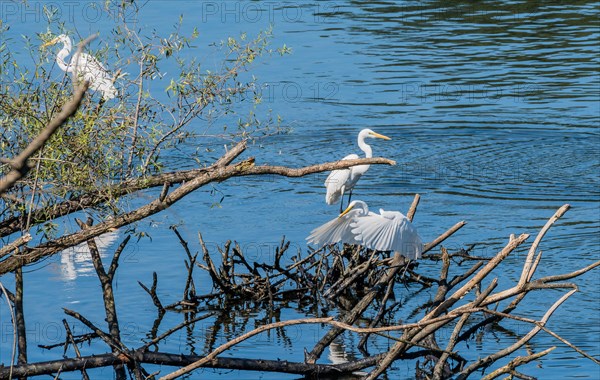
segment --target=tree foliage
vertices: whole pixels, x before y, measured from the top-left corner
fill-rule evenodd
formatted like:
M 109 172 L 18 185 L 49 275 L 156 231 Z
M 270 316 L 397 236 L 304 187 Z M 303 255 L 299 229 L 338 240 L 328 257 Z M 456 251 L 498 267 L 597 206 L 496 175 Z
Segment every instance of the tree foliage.
M 32 172 L 7 194 L 0 206 L 5 217 L 15 216 L 36 208 L 46 208 L 90 191 L 109 190 L 111 185 L 181 167 L 195 167 L 207 165 L 205 137 L 216 135 L 231 141 L 280 131 L 280 127 L 261 106 L 261 84 L 248 71 L 258 58 L 274 53 L 270 43 L 272 30 L 265 30 L 252 37 L 242 34 L 216 43 L 203 40 L 195 27 L 190 33 L 183 33 L 184 19 L 182 15 L 166 37 L 155 30 L 145 31 L 128 15 L 139 10 L 134 2 L 107 2 L 105 10 L 114 23 L 110 34 L 104 34 L 86 49 L 111 71 L 119 93 L 118 98 L 102 103 L 100 94 L 88 93 L 78 110 L 52 137 L 37 156 L 31 158 Z M 44 8 L 47 29 L 32 36 L 22 36 L 22 41 L 8 36 L 9 25 L 1 25 L 0 34 L 0 157 L 10 158 L 16 156 L 49 122 L 74 93 L 70 76 L 59 69 L 55 62 L 56 53 L 63 47 L 39 48 L 43 43 L 59 34 L 68 34 L 76 45 L 84 36 L 78 36 L 57 18 L 57 10 L 49 6 Z M 199 51 L 210 52 L 221 63 L 213 68 L 195 55 Z M 107 203 L 118 209 L 122 208 L 116 198 Z M 4 175 L 10 168 L 4 164 L 0 170 Z

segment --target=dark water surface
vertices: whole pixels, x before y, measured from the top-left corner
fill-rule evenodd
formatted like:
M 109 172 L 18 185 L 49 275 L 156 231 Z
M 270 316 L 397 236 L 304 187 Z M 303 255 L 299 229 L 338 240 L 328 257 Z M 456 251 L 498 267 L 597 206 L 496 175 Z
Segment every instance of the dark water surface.
M 185 26 L 200 28 L 199 55 L 213 42 L 244 31 L 251 35 L 273 23 L 275 47 L 285 44 L 293 49 L 293 55 L 269 58 L 252 73 L 268 84 L 262 106 L 282 116 L 291 133 L 258 141 L 245 155 L 254 155 L 259 163 L 301 166 L 336 159 L 357 151 L 356 133 L 366 126 L 391 137 L 392 141 L 373 141 L 374 154 L 397 160 L 397 167 L 373 166 L 356 188 L 355 196 L 375 208 L 406 211 L 415 192 L 422 196 L 415 222 L 425 241 L 430 241 L 461 219 L 469 223 L 445 245 L 453 249 L 476 243 L 475 255 L 493 255 L 507 243 L 510 234 L 536 233 L 559 207 L 568 202 L 573 208 L 549 231 L 540 248 L 544 254 L 537 276 L 572 272 L 600 258 L 599 36 L 598 3 L 589 1 L 562 2 L 492 1 L 481 4 L 462 2 L 451 5 L 439 1 L 375 2 L 182 2 L 151 1 L 140 14 L 141 25 L 160 30 L 175 23 L 180 13 L 185 14 Z M 304 239 L 312 228 L 334 217 L 338 208 L 324 205 L 324 174 L 297 179 L 267 177 L 236 179 L 218 185 L 216 197 L 203 189 L 153 218 L 154 224 L 142 226 L 153 236 L 130 246 L 116 275 L 117 302 L 126 343 L 134 348 L 153 324 L 154 306 L 136 281 L 150 282 L 153 270 L 159 274 L 159 294 L 166 304 L 179 298 L 185 282 L 183 262 L 185 255 L 168 226 L 183 221 L 182 231 L 194 250 L 198 248 L 196 233 L 201 231 L 210 248 L 236 239 L 251 259 L 269 260 L 284 234 L 291 242 L 293 252 L 306 250 Z M 59 358 L 60 352 L 39 350 L 34 344 L 62 341 L 62 306 L 74 309 L 96 322 L 103 323 L 100 287 L 85 258 L 72 251 L 27 269 L 26 291 L 35 296 L 26 301 L 31 360 Z M 548 327 L 593 356 L 600 357 L 600 276 L 597 270 L 576 279 L 580 290 L 551 317 Z M 541 331 L 529 345 L 536 353 L 556 344 L 558 348 L 541 361 L 523 367 L 520 371 L 541 378 L 600 378 L 599 367 Z M 288 344 L 273 333 L 240 344 L 235 356 L 262 358 L 266 351 L 272 359 L 303 360 L 302 347 L 311 348 L 324 330 L 316 327 L 290 329 Z M 472 358 L 485 356 L 515 341 L 509 333 L 494 332 L 484 336 L 484 343 L 472 342 L 462 355 Z M 205 353 L 202 325 L 190 337 L 182 331 L 160 347 L 162 351 Z M 539 319 L 562 292 L 530 293 L 527 308 L 517 314 Z M 519 278 L 526 248 L 509 258 L 499 276 L 499 289 L 509 287 Z M 9 362 L 12 336 L 10 317 L 2 302 L 1 362 Z M 222 371 L 219 378 L 270 379 L 295 378 L 278 375 Z M 390 378 L 414 378 L 414 364 L 398 364 L 390 373 Z M 12 19 L 15 35 L 42 31 Z M 343 343 L 348 356 L 357 355 L 355 338 L 348 335 Z M 167 328 L 181 322 L 183 316 L 167 314 L 161 326 Z M 506 323 L 505 328 L 521 335 L 530 329 L 526 325 Z M 264 311 L 246 311 L 235 318 L 264 318 Z M 199 293 L 210 292 L 208 279 L 198 275 Z M 425 262 L 420 269 L 438 275 L 439 265 Z M 79 33 L 95 32 L 101 25 L 79 25 Z M 243 328 L 219 336 L 224 341 L 243 332 Z M 371 352 L 388 349 L 385 343 L 374 342 Z M 285 310 L 282 319 L 298 317 L 304 314 Z M 108 237 L 106 244 L 115 248 L 118 236 Z M 209 208 L 224 195 L 223 208 Z M 399 289 L 400 297 L 409 297 L 411 289 Z M 95 342 L 91 347 L 103 351 L 103 343 Z M 205 370 L 207 379 L 218 374 Z M 418 297 L 431 297 L 423 291 Z

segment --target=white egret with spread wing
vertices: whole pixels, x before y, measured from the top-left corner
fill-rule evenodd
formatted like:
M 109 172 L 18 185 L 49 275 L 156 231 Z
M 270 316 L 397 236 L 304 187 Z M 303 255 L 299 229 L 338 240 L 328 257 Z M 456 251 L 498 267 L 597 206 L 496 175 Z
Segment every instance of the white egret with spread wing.
M 85 53 L 76 54 L 66 63 L 65 58 L 71 53 L 72 47 L 71 39 L 67 35 L 63 34 L 47 42 L 40 47 L 44 48 L 59 43 L 63 43 L 63 47 L 56 56 L 56 61 L 60 69 L 68 73 L 76 72 L 78 77 L 89 82 L 90 89 L 101 92 L 104 100 L 108 100 L 113 98 L 117 95 L 117 91 L 113 84 L 113 80 L 103 65 L 94 57 Z
M 379 251 L 395 251 L 409 259 L 420 259 L 424 246 L 422 240 L 413 224 L 401 212 L 380 210 L 379 214 L 370 212 L 367 203 L 356 199 L 335 219 L 313 230 L 307 240 L 311 243 L 317 245 L 334 244 L 338 242 L 353 244 L 359 244 L 367 248 Z
M 343 197 L 347 191 L 349 194 L 348 203 L 352 194 L 352 190 L 362 175 L 369 169 L 370 165 L 359 165 L 347 169 L 333 170 L 326 179 L 325 184 L 327 190 L 326 195 L 326 203 L 330 205 L 337 203 L 341 197 L 340 212 L 342 211 Z M 369 129 L 362 129 L 358 135 L 358 146 L 365 154 L 365 158 L 372 158 L 372 148 L 365 142 L 365 138 L 380 138 L 386 140 L 392 140 L 388 137 L 377 133 Z M 360 157 L 356 154 L 350 154 L 343 158 L 343 160 L 356 159 Z

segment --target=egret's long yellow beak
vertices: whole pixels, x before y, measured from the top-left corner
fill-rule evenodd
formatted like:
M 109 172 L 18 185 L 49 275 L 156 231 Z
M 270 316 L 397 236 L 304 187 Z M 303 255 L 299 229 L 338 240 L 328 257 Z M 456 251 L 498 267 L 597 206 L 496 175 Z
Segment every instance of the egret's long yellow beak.
M 378 134 L 380 133 L 372 132 L 370 135 L 371 137 L 384 139 L 385 140 L 391 140 L 391 138 L 384 135 Z
M 57 37 L 47 42 L 40 46 L 42 48 L 43 48 L 56 44 L 59 40 L 59 38 Z
M 354 205 L 355 204 L 352 204 L 350 205 L 337 217 L 340 218 L 345 215 L 353 209 Z

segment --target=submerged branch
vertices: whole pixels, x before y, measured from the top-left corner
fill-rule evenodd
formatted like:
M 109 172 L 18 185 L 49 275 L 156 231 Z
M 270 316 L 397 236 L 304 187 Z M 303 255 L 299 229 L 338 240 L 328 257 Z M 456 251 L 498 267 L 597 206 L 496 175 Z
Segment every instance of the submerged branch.
M 319 374 L 320 376 L 337 375 L 344 373 L 350 373 L 355 369 L 346 363 L 339 366 L 333 365 L 311 364 L 278 360 L 253 359 L 230 357 L 224 358 L 216 357 L 202 367 L 239 370 L 286 373 L 310 376 Z M 110 353 L 79 357 L 75 358 L 61 359 L 12 367 L 12 377 L 36 376 L 55 373 L 59 371 L 66 372 L 79 371 L 84 368 L 89 369 L 111 366 L 121 364 L 127 365 L 132 361 L 127 356 Z M 130 353 L 130 357 L 139 363 L 154 364 L 179 367 L 185 366 L 203 359 L 202 356 L 143 351 L 135 351 Z M 8 379 L 10 374 L 10 368 L 0 366 L 0 379 Z M 369 366 L 365 364 L 363 368 Z M 357 366 L 360 370 L 361 365 Z

